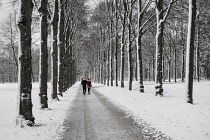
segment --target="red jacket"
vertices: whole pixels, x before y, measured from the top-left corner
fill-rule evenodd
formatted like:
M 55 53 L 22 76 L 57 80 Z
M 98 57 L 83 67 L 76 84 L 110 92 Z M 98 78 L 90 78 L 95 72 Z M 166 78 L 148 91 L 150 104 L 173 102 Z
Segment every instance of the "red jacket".
M 91 82 L 92 81 L 88 80 L 87 79 L 86 84 L 89 88 L 90 87 L 92 86 L 91 83 Z

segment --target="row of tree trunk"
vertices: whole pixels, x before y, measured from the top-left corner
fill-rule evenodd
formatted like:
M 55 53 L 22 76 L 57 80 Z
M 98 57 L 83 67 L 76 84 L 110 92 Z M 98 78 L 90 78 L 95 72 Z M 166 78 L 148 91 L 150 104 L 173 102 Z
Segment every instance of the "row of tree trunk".
M 114 77 L 113 72 L 115 68 L 115 76 L 116 86 L 118 86 L 118 79 L 120 79 L 121 87 L 124 87 L 125 73 L 125 48 L 127 48 L 127 72 L 128 86 L 129 90 L 132 90 L 132 86 L 134 66 L 133 62 L 134 58 L 132 51 L 134 47 L 132 46 L 136 46 L 136 67 L 137 75 L 136 77 L 139 81 L 139 86 L 140 92 L 144 92 L 144 85 L 143 81 L 145 76 L 144 75 L 144 59 L 142 55 L 142 39 L 144 34 L 151 29 L 156 26 L 156 30 L 155 63 L 150 63 L 149 69 L 151 72 L 150 66 L 154 64 L 155 68 L 154 71 L 155 75 L 154 79 L 156 84 L 155 86 L 156 92 L 155 94 L 158 95 L 163 96 L 163 82 L 164 78 L 163 74 L 165 71 L 165 58 L 167 58 L 168 74 L 168 79 L 169 83 L 171 80 L 172 62 L 172 49 L 173 47 L 174 71 L 174 81 L 177 82 L 177 55 L 178 49 L 182 48 L 182 68 L 181 77 L 183 82 L 185 77 L 186 85 L 192 85 L 193 79 L 193 62 L 190 61 L 195 57 L 188 54 L 194 54 L 194 50 L 188 51 L 189 47 L 190 48 L 194 48 L 194 42 L 190 43 L 190 47 L 189 46 L 185 49 L 185 45 L 181 44 L 179 48 L 175 48 L 178 43 L 172 41 L 169 45 L 169 55 L 164 53 L 164 34 L 164 30 L 166 25 L 166 20 L 173 6 L 177 1 L 175 0 L 170 0 L 166 6 L 163 0 L 158 0 L 154 1 L 150 0 L 143 2 L 140 0 L 137 1 L 138 14 L 137 27 L 137 32 L 135 35 L 134 28 L 135 28 L 133 11 L 136 7 L 135 8 L 136 1 L 130 0 L 106 0 L 106 2 L 102 2 L 99 4 L 106 6 L 106 15 L 103 16 L 108 18 L 107 25 L 109 26 L 104 26 L 104 36 L 108 36 L 107 43 L 105 38 L 105 46 L 100 51 L 104 50 L 104 57 L 98 58 L 104 61 L 99 60 L 97 61 L 101 62 L 99 67 L 103 69 L 106 73 L 102 74 L 98 76 L 98 82 L 102 82 L 108 86 L 111 84 L 113 87 L 113 79 Z M 188 36 L 192 34 L 191 40 L 195 39 L 194 35 L 195 25 L 190 23 L 195 21 L 195 19 L 190 19 L 191 16 L 196 17 L 195 12 L 191 12 L 189 15 L 188 32 Z M 185 87 L 190 91 L 187 93 L 191 98 L 190 94 L 192 93 L 192 86 L 188 86 L 190 87 Z M 177 38 L 178 30 L 175 28 L 176 33 L 171 33 L 173 36 L 173 38 Z M 194 0 L 189 2 L 189 7 L 195 7 L 195 5 L 191 6 L 191 4 L 197 4 Z M 120 52 L 120 68 L 118 68 L 118 52 Z M 103 25 L 104 21 L 99 18 L 97 22 Z M 156 13 L 152 13 L 153 9 L 152 3 L 155 4 L 155 9 Z M 199 78 L 199 66 L 197 66 L 196 73 Z M 113 67 L 113 56 L 115 56 L 115 67 Z M 189 26 L 194 31 L 190 33 Z M 198 47 L 196 55 L 199 57 Z M 120 70 L 120 78 L 118 78 L 118 73 Z M 187 75 L 191 77 L 188 81 Z M 94 71 L 99 71 L 96 67 Z M 119 32 L 121 37 L 119 40 Z M 115 31 L 115 36 L 112 35 Z M 179 36 L 182 40 L 184 38 Z M 185 50 L 187 50 L 187 53 L 185 54 Z M 181 41 L 185 43 L 185 40 Z M 186 63 L 185 61 L 185 57 L 186 55 Z M 121 46 L 119 50 L 119 45 Z M 156 19 L 153 18 L 156 16 Z M 190 60 L 188 57 L 190 56 Z
M 59 101 L 58 94 L 62 96 L 63 91 L 64 92 L 76 82 L 75 72 L 76 70 L 75 62 L 73 58 L 71 45 L 69 41 L 70 37 L 69 31 L 65 32 L 64 29 L 64 23 L 65 19 L 64 14 L 64 8 L 65 4 L 63 0 L 54 0 L 54 9 L 51 24 L 52 41 L 51 50 L 51 90 L 51 98 Z M 36 3 L 33 3 L 32 0 L 21 0 L 19 5 L 19 18 L 18 22 L 19 32 L 19 70 L 18 83 L 19 81 L 18 112 L 19 116 L 16 122 L 23 124 L 22 121 L 26 121 L 26 124 L 32 126 L 35 119 L 32 113 L 32 103 L 31 99 L 32 81 L 32 66 L 31 62 L 32 58 L 31 53 L 31 29 L 32 17 L 33 5 L 37 6 Z M 47 88 L 48 76 L 48 23 L 48 17 L 47 19 L 49 13 L 47 9 L 48 4 L 48 0 L 41 0 L 38 10 L 40 17 L 40 35 L 41 39 L 40 43 L 39 74 L 39 87 L 40 107 L 41 109 L 48 108 L 48 92 Z

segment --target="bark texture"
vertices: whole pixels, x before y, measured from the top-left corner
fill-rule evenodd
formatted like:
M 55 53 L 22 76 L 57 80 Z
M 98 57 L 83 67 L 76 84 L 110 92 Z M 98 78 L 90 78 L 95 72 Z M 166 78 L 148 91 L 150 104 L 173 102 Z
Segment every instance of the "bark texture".
M 155 79 L 156 87 L 155 85 L 156 91 L 156 95 L 162 95 L 163 91 L 162 84 L 162 63 L 163 47 L 163 28 L 164 30 L 163 14 L 162 9 L 163 11 L 163 0 L 157 0 L 156 9 L 157 26 L 156 39 L 156 68 Z
M 127 18 L 128 22 L 128 45 L 127 49 L 128 57 L 128 78 L 129 90 L 132 90 L 132 80 L 133 76 L 132 61 L 132 52 L 131 48 L 132 44 L 131 35 L 132 30 L 131 28 L 132 12 L 132 0 L 131 1 L 128 5 L 128 8 L 129 14 Z
M 31 0 L 20 0 L 19 7 L 19 17 L 18 21 L 19 33 L 19 64 L 18 85 L 19 90 L 18 91 L 18 112 L 19 118 L 18 116 L 17 123 L 22 125 L 22 121 L 26 121 L 26 125 L 32 126 L 34 123 L 35 118 L 34 117 L 32 113 L 32 102 L 31 98 L 32 80 L 32 74 L 31 55 L 31 30 L 32 14 L 33 4 Z
M 65 48 L 64 43 L 65 43 L 64 26 L 64 1 L 62 0 L 58 0 L 59 10 L 59 15 L 58 32 L 58 87 L 59 95 L 63 96 L 62 91 L 63 93 L 63 89 L 64 83 L 63 85 L 64 79 L 64 56 Z
M 58 73 L 58 50 L 57 41 L 58 25 L 58 0 L 54 0 L 54 8 L 53 15 L 51 23 L 52 38 L 51 55 L 51 84 L 52 88 L 51 89 L 51 98 L 53 99 L 57 99 L 58 101 L 57 91 L 57 87 L 58 77 L 57 79 Z
M 195 27 L 196 9 L 196 0 L 189 0 L 189 12 L 188 27 L 187 42 L 187 46 L 186 63 L 186 82 L 185 80 L 186 87 L 187 99 L 187 103 L 189 103 L 193 104 L 193 74 L 194 56 L 194 45 Z
M 41 39 L 40 45 L 41 43 L 40 50 L 40 58 L 39 77 L 40 75 L 39 84 L 39 92 L 41 109 L 48 108 L 48 103 L 47 90 L 47 86 L 48 68 L 48 56 L 47 39 L 48 31 L 47 14 L 47 6 L 48 0 L 41 0 L 41 5 L 38 10 L 40 15 Z
M 141 29 L 142 23 L 143 14 L 142 13 L 142 1 L 140 0 L 138 0 L 138 23 L 137 27 L 138 25 L 137 38 L 137 65 L 138 73 L 140 88 L 140 92 L 144 92 L 143 77 L 143 70 L 142 55 L 142 48 L 141 43 L 142 33 Z
M 127 15 L 125 10 L 127 9 L 126 2 L 127 1 L 123 0 L 124 10 L 123 14 L 122 27 L 121 43 L 121 60 L 120 75 L 121 87 L 124 87 L 124 71 L 125 63 L 124 65 L 125 61 L 124 63 L 125 57 L 125 33 L 126 23 L 126 19 Z

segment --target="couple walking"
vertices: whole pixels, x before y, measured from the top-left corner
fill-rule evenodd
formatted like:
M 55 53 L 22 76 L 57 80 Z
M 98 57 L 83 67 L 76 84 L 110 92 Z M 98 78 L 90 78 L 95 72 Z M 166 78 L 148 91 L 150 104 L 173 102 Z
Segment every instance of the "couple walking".
M 89 78 L 86 80 L 87 79 L 83 77 L 81 83 L 83 87 L 83 93 L 85 96 L 86 92 L 86 88 L 88 88 L 88 94 L 90 94 L 90 90 L 92 86 L 91 82 Z

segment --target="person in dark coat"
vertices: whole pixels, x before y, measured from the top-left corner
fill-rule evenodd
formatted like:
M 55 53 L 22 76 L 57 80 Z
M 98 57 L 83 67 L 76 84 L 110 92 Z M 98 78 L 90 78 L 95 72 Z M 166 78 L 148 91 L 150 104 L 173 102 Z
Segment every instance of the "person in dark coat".
M 83 92 L 84 96 L 86 92 L 86 81 L 87 83 L 86 78 L 82 78 L 81 84 L 83 87 Z
M 89 77 L 86 83 L 88 90 L 88 94 L 90 94 L 90 92 L 92 85 Z

